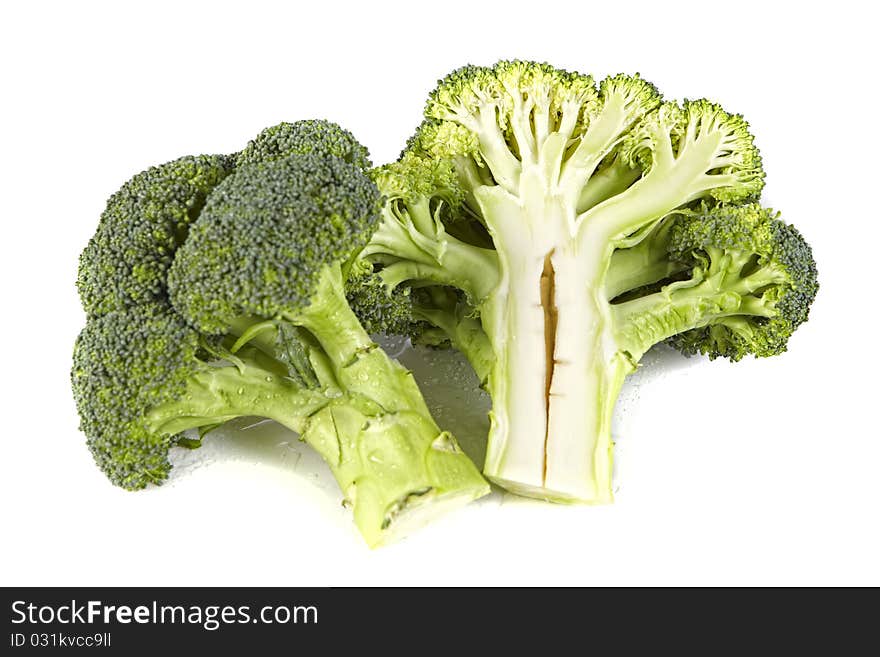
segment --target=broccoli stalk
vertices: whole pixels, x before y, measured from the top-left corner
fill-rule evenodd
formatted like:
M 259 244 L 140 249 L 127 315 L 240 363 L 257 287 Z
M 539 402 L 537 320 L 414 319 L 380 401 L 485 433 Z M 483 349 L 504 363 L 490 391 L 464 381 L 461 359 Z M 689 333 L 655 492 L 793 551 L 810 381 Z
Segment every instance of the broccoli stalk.
M 369 240 L 378 220 L 379 191 L 361 169 L 336 157 L 297 154 L 242 164 L 215 189 L 178 251 L 168 277 L 171 300 L 182 316 L 205 333 L 223 335 L 234 329 L 246 343 L 277 358 L 278 351 L 291 353 L 292 374 L 311 384 L 328 399 L 326 405 L 308 417 L 300 431 L 303 439 L 318 450 L 327 461 L 353 509 L 356 523 L 371 546 L 386 542 L 414 524 L 488 493 L 488 485 L 451 436 L 436 426 L 410 373 L 376 346 L 347 303 L 345 284 L 352 256 Z
M 787 311 L 776 304 L 758 309 L 753 301 L 719 310 L 714 304 L 728 297 L 703 296 L 708 287 L 683 282 L 653 290 L 667 278 L 713 276 L 681 253 L 670 253 L 664 241 L 670 216 L 703 201 L 735 203 L 755 196 L 764 185 L 760 159 L 744 120 L 705 100 L 663 104 L 656 89 L 637 76 L 610 76 L 596 88 L 591 78 L 528 62 L 502 62 L 491 68 L 465 67 L 443 79 L 428 101 L 425 121 L 399 161 L 373 175 L 388 200 L 383 225 L 365 252 L 390 288 L 400 285 L 451 285 L 462 289 L 479 316 L 494 359 L 486 383 L 494 404 L 484 474 L 512 491 L 556 501 L 600 503 L 611 501 L 611 412 L 621 384 L 648 345 L 681 332 L 733 330 L 738 322 L 753 327 Z M 459 221 L 483 228 L 491 236 L 494 250 L 459 241 L 441 230 Z M 787 270 L 787 278 L 770 283 L 781 297 L 807 283 Z M 800 268 L 811 268 L 809 249 L 800 248 Z M 661 295 L 648 300 L 612 304 L 650 292 Z M 755 343 L 750 351 L 762 356 L 777 352 Z M 451 207 L 448 217 L 424 208 Z M 789 320 L 787 334 L 800 322 Z M 658 324 L 652 335 L 643 327 Z M 724 234 L 713 235 L 723 247 Z
M 410 372 L 393 360 L 373 342 L 347 303 L 340 265 L 328 265 L 322 270 L 310 304 L 297 311 L 280 313 L 284 319 L 307 330 L 318 342 L 330 361 L 337 383 L 346 396 L 344 401 L 332 403 L 310 418 L 301 437 L 324 457 L 353 508 L 356 522 L 371 545 L 386 542 L 441 513 L 487 493 L 488 488 L 471 461 L 463 454 L 453 436 L 436 425 Z

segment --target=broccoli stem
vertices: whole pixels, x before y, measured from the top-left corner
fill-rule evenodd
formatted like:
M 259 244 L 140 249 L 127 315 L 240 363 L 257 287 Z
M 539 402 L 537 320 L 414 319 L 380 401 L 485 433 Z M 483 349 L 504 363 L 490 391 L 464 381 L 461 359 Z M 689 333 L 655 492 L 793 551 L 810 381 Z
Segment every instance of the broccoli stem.
M 606 295 L 608 299 L 612 300 L 626 292 L 657 283 L 686 270 L 684 265 L 667 259 L 666 261 L 651 262 L 640 266 L 614 262 L 606 279 Z
M 562 197 L 547 193 L 541 180 L 528 167 L 522 172 L 520 194 L 516 197 L 496 188 L 482 188 L 476 192 L 481 210 L 496 243 L 502 280 L 482 308 L 483 325 L 497 358 L 487 381 L 493 404 L 484 473 L 495 482 L 514 492 L 560 502 L 604 503 L 612 500 L 611 480 L 612 462 L 611 418 L 615 399 L 626 374 L 633 370 L 632 360 L 616 348 L 611 307 L 605 291 L 605 280 L 614 249 L 614 241 L 607 238 L 607 221 L 578 228 L 575 208 Z M 570 431 L 577 430 L 580 435 L 574 440 Z
M 336 264 L 325 267 L 319 275 L 311 303 L 302 311 L 285 314 L 285 319 L 296 325 L 304 327 L 313 335 L 329 358 L 334 369 L 340 372 L 357 360 L 360 354 L 373 350 L 376 346 L 361 325 L 348 304 L 345 294 L 340 266 Z
M 188 380 L 185 394 L 175 401 L 166 403 L 152 409 L 146 416 L 146 422 L 151 432 L 175 434 L 189 429 L 218 424 L 243 416 L 260 416 L 282 422 L 297 432 L 303 431 L 308 417 L 328 403 L 328 398 L 319 391 L 305 389 L 292 385 L 276 373 L 240 360 L 237 365 L 207 366 Z
M 438 514 L 452 510 L 488 493 L 489 486 L 449 433 L 440 431 L 429 415 L 416 411 L 401 410 L 389 413 L 363 397 L 355 397 L 353 402 L 341 400 L 331 403 L 311 418 L 303 437 L 327 462 L 353 510 L 355 522 L 370 546 L 374 547 L 388 543 L 429 521 Z
M 602 241 L 563 241 L 540 261 L 529 251 L 517 253 L 507 248 L 502 256 L 509 289 L 501 308 L 504 320 L 488 323 L 487 332 L 496 347 L 496 365 L 489 379 L 493 408 L 485 471 L 489 478 L 513 492 L 559 502 L 603 503 L 612 501 L 611 479 L 612 463 L 611 417 L 617 392 L 632 366 L 629 359 L 615 352 L 610 304 L 604 294 L 603 280 L 611 257 L 611 247 Z M 489 303 L 489 319 L 499 312 Z M 572 439 L 573 427 L 579 432 L 579 439 Z
M 250 347 L 240 351 L 234 365 L 207 366 L 189 380 L 185 394 L 178 400 L 153 409 L 146 418 L 149 430 L 173 434 L 189 429 L 220 424 L 233 418 L 252 415 L 271 419 L 293 430 L 324 457 L 353 509 L 356 523 L 371 546 L 388 543 L 438 514 L 465 504 L 490 492 L 487 483 L 450 434 L 436 426 L 410 373 L 373 345 L 345 303 L 338 268 L 322 277 L 321 307 L 331 314 L 326 321 L 302 316 L 297 319 L 314 334 L 328 354 L 343 391 L 327 391 L 303 387 L 259 364 L 269 360 L 263 352 Z
M 354 510 L 355 521 L 369 543 L 374 546 L 385 543 L 409 529 L 411 523 L 426 521 L 435 514 L 468 502 L 488 493 L 489 487 L 469 458 L 461 451 L 451 434 L 441 431 L 432 418 L 412 374 L 374 344 L 346 302 L 340 268 L 332 265 L 323 271 L 312 303 L 306 310 L 288 318 L 311 332 L 327 354 L 344 396 L 311 417 L 302 435 L 304 440 L 317 449 L 327 461 Z
M 487 296 L 497 283 L 498 274 L 496 253 L 492 250 L 477 247 L 448 236 L 444 238 L 444 252 L 435 260 L 404 260 L 386 265 L 379 275 L 390 290 L 405 281 L 410 282 L 427 281 L 431 283 L 455 287 L 462 290 L 473 300 L 480 300 Z
M 592 239 L 601 239 L 607 243 L 614 243 L 641 228 L 661 219 L 674 209 L 721 183 L 715 177 L 706 175 L 705 171 L 711 167 L 723 138 L 720 134 L 710 134 L 681 148 L 677 157 L 673 152 L 672 144 L 667 135 L 660 137 L 661 144 L 655 153 L 655 160 L 649 172 L 621 193 L 605 200 L 578 215 L 578 223 L 581 227 L 582 233 L 578 239 L 586 239 L 583 233 L 590 230 Z
M 482 188 L 478 193 L 481 209 L 497 245 L 502 274 L 501 282 L 482 308 L 483 325 L 495 353 L 495 362 L 487 381 L 493 404 L 484 471 L 489 478 L 514 492 L 557 501 L 601 502 L 610 500 L 610 431 L 604 402 L 597 403 L 604 390 L 618 386 L 619 366 L 626 370 L 626 361 L 607 372 L 602 357 L 611 337 L 610 308 L 604 295 L 603 282 L 612 250 L 606 241 L 572 238 L 574 209 L 563 201 L 545 193 L 527 168 L 522 175 L 524 202 L 496 189 Z M 572 440 L 571 427 L 583 428 L 585 440 Z
M 668 243 L 669 221 L 633 247 L 616 249 L 611 258 L 605 281 L 606 298 L 612 300 L 624 293 L 658 282 L 689 269 L 686 264 L 670 259 L 668 252 Z
M 605 200 L 621 193 L 630 187 L 642 174 L 640 169 L 628 166 L 619 157 L 609 166 L 595 173 L 581 190 L 577 203 L 577 212 L 584 212 Z
M 720 318 L 735 316 L 773 317 L 776 310 L 767 302 L 751 293 L 765 286 L 780 282 L 784 274 L 771 268 L 765 268 L 743 278 L 724 270 L 711 272 L 704 278 L 700 271 L 694 279 L 668 285 L 659 292 L 613 305 L 614 324 L 617 328 L 615 339 L 621 350 L 626 350 L 636 362 L 652 346 L 682 332 L 705 326 Z

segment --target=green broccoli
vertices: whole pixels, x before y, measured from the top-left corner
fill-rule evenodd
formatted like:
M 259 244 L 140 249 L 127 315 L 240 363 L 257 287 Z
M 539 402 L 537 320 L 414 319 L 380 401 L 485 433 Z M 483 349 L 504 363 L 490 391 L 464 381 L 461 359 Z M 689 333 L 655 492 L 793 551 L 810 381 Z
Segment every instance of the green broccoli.
M 233 171 L 233 158 L 225 156 L 188 156 L 150 169 L 133 177 L 110 199 L 95 233 L 80 258 L 78 288 L 89 320 L 75 345 L 72 386 L 89 447 L 97 462 L 113 483 L 130 490 L 166 480 L 170 467 L 168 452 L 175 445 L 194 447 L 199 443 L 182 432 L 197 428 L 204 432 L 230 419 L 244 415 L 264 415 L 301 429 L 306 416 L 326 404 L 324 396 L 293 385 L 285 365 L 249 347 L 232 354 L 238 335 L 202 336 L 170 308 L 166 278 L 176 253 L 215 186 Z
M 111 197 L 97 231 L 81 256 L 78 285 L 88 320 L 76 343 L 71 379 L 83 430 L 97 463 L 113 483 L 132 490 L 163 482 L 170 471 L 169 451 L 175 446 L 197 447 L 205 433 L 233 418 L 252 415 L 273 419 L 297 432 L 326 458 L 354 509 L 356 523 L 371 546 L 387 542 L 436 513 L 486 494 L 488 486 L 451 436 L 436 427 L 410 374 L 373 345 L 347 309 L 341 271 L 352 272 L 351 249 L 366 241 L 375 226 L 378 191 L 361 169 L 370 165 L 365 151 L 348 132 L 329 122 L 309 121 L 283 125 L 263 132 L 241 155 L 185 157 L 138 174 Z M 278 314 L 299 307 L 313 310 L 311 330 Z M 362 263 L 359 290 L 374 276 Z M 396 310 L 399 320 L 412 321 L 407 303 Z M 336 321 L 342 334 L 335 341 Z
M 326 406 L 329 401 L 323 392 L 301 387 L 290 380 L 284 367 L 251 347 L 233 355 L 220 338 L 202 336 L 183 321 L 170 307 L 152 301 L 124 310 L 114 310 L 90 320 L 75 343 L 72 385 L 88 445 L 98 465 L 113 483 L 131 491 L 165 481 L 170 470 L 169 450 L 176 445 L 194 447 L 199 444 L 183 432 L 196 428 L 206 431 L 238 416 L 260 416 L 276 420 L 299 432 L 304 429 L 308 416 Z
M 301 437 L 323 455 L 353 506 L 356 522 L 371 545 L 382 542 L 400 526 L 488 493 L 488 486 L 451 436 L 436 426 L 410 373 L 377 347 L 349 307 L 344 287 L 352 256 L 367 243 L 378 222 L 379 194 L 369 177 L 356 166 L 334 157 L 295 154 L 241 165 L 215 189 L 176 256 L 168 277 L 172 302 L 181 315 L 206 334 L 250 333 L 241 326 L 257 326 L 252 344 L 274 355 L 293 335 L 302 369 L 313 369 L 312 381 L 333 401 L 310 417 Z
M 531 62 L 503 61 L 490 68 L 467 66 L 442 79 L 427 103 L 425 120 L 398 161 L 373 173 L 379 189 L 387 198 L 381 225 L 362 254 L 389 288 L 447 286 L 462 290 L 468 310 L 421 315 L 456 344 L 454 317 L 479 317 L 487 347 L 462 350 L 484 370 L 493 405 L 484 474 L 511 491 L 557 501 L 604 502 L 611 501 L 611 413 L 621 383 L 650 344 L 667 338 L 686 353 L 700 352 L 737 359 L 749 352 L 761 357 L 782 351 L 790 334 L 804 319 L 817 287 L 811 251 L 797 233 L 751 202 L 762 191 L 764 176 L 759 155 L 743 118 L 707 101 L 663 102 L 657 89 L 638 76 L 611 76 L 596 86 L 590 77 Z

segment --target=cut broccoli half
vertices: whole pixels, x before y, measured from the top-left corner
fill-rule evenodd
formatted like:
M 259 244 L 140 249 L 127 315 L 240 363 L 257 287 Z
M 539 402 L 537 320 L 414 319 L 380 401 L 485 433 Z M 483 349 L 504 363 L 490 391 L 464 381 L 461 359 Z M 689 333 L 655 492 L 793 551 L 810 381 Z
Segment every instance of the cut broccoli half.
M 803 321 L 815 292 L 815 267 L 809 249 L 796 233 L 753 203 L 765 184 L 761 161 L 745 120 L 708 101 L 663 102 L 656 88 L 638 76 L 614 75 L 596 85 L 591 77 L 532 62 L 503 61 L 491 67 L 467 66 L 448 75 L 429 96 L 424 121 L 397 162 L 373 173 L 385 201 L 381 224 L 362 254 L 390 289 L 452 287 L 463 292 L 470 318 L 478 317 L 491 357 L 479 348 L 474 367 L 488 371 L 485 382 L 493 403 L 484 474 L 513 491 L 558 502 L 611 502 L 612 445 L 610 419 L 619 386 L 651 343 L 668 339 L 684 352 L 740 358 L 748 352 L 762 357 L 782 351 L 792 330 Z M 726 259 L 747 258 L 740 275 L 773 261 L 777 277 L 747 293 L 738 288 L 705 297 L 705 292 L 731 265 L 715 251 L 749 239 L 749 247 Z M 453 342 L 455 326 L 448 312 L 434 314 L 435 339 Z

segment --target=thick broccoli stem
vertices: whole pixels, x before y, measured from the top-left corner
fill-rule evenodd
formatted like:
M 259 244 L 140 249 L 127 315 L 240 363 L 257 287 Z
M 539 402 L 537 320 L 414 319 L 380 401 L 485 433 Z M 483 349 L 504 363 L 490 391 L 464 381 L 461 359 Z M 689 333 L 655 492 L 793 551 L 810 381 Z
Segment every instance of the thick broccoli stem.
M 508 247 L 499 250 L 510 292 L 499 304 L 503 320 L 484 325 L 496 349 L 497 364 L 488 381 L 493 400 L 493 421 L 490 431 L 485 474 L 513 492 L 559 502 L 605 503 L 612 500 L 611 482 L 612 462 L 611 418 L 614 404 L 604 401 L 615 397 L 626 375 L 632 368 L 631 361 L 615 349 L 610 304 L 605 296 L 603 282 L 613 248 L 606 242 L 587 239 L 580 241 L 565 237 L 571 212 L 544 205 L 538 224 L 521 219 L 519 225 L 539 225 L 553 235 L 553 247 L 544 257 L 537 257 L 543 250 L 524 244 L 518 253 Z M 497 204 L 484 208 L 485 216 L 500 220 Z M 496 296 L 486 307 L 495 310 Z
M 364 397 L 356 396 L 349 400 L 340 400 L 332 403 L 311 418 L 303 437 L 327 462 L 353 510 L 355 522 L 371 548 L 388 543 L 429 521 L 435 516 L 463 505 L 489 492 L 488 485 L 449 433 L 440 431 L 429 415 L 418 411 L 400 410 L 389 412 Z
M 615 357 L 610 307 L 603 284 L 615 244 L 601 230 L 584 236 L 577 223 L 576 196 L 569 190 L 555 188 L 538 165 L 523 166 L 516 195 L 499 188 L 481 187 L 474 193 L 497 248 L 502 281 L 481 307 L 484 327 L 497 357 L 487 384 L 494 403 L 484 472 L 493 480 L 513 492 L 555 501 L 598 503 L 611 501 L 612 448 L 610 422 L 613 407 L 602 402 L 610 391 L 618 390 L 631 365 L 627 357 Z
M 327 353 L 344 395 L 340 400 L 312 417 L 302 435 L 327 461 L 347 498 L 353 506 L 356 523 L 369 543 L 374 546 L 384 543 L 403 532 L 410 524 L 425 522 L 438 512 L 464 504 L 489 492 L 488 485 L 451 435 L 437 427 L 411 374 L 373 343 L 346 302 L 339 266 L 330 266 L 323 271 L 312 302 L 308 308 L 287 318 L 309 330 Z
M 497 188 L 479 188 L 475 194 L 498 251 L 502 281 L 482 306 L 483 326 L 495 352 L 495 362 L 487 384 L 494 403 L 484 472 L 490 479 L 517 493 L 562 502 L 602 503 L 611 501 L 612 444 L 611 419 L 615 399 L 626 375 L 634 368 L 630 357 L 616 348 L 611 309 L 604 282 L 616 243 L 609 234 L 609 223 L 615 231 L 618 224 L 605 221 L 579 226 L 574 206 L 562 196 L 549 192 L 541 174 L 524 166 L 517 196 Z M 662 208 L 650 217 L 655 220 L 666 212 Z M 642 225 L 639 218 L 632 222 L 635 229 Z
M 555 501 L 604 503 L 612 501 L 611 482 L 612 463 L 611 408 L 597 401 L 605 398 L 607 390 L 618 389 L 629 368 L 628 361 L 614 355 L 610 307 L 604 294 L 602 283 L 610 257 L 610 247 L 602 242 L 586 240 L 580 243 L 574 242 L 557 249 L 552 258 L 555 276 L 555 293 L 558 316 L 556 328 L 552 383 L 548 398 L 548 431 L 545 445 L 543 495 Z M 581 433 L 581 438 L 573 441 L 571 433 L 575 429 Z

